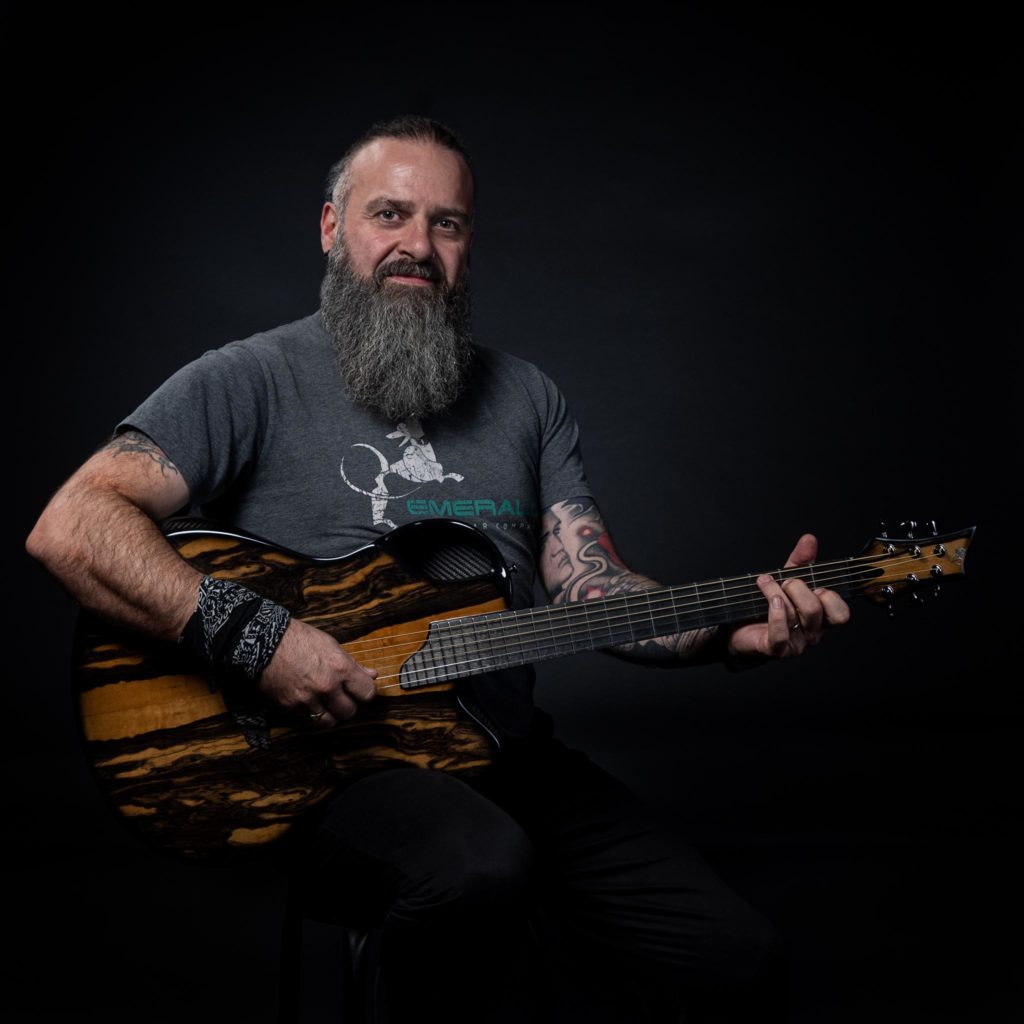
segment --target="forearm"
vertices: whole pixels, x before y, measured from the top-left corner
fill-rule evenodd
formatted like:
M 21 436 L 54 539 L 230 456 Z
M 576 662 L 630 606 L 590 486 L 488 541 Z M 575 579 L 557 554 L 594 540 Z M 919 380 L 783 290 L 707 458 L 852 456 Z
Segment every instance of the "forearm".
M 628 569 L 619 557 L 593 499 L 582 497 L 557 503 L 545 509 L 542 540 L 542 571 L 552 604 L 591 600 L 662 588 L 662 584 Z M 621 644 L 607 650 L 627 659 L 667 664 L 678 663 L 701 663 L 722 658 L 724 651 L 718 627 L 709 627 Z
M 698 664 L 720 659 L 723 652 L 719 650 L 718 627 L 707 627 L 617 645 L 607 649 L 608 653 L 633 661 L 650 662 L 667 665 L 682 663 Z M 587 587 L 587 599 L 613 596 L 650 590 L 663 589 L 664 585 L 642 575 L 629 571 L 616 571 L 612 568 L 603 578 L 590 580 Z
M 82 606 L 123 625 L 169 639 L 177 639 L 195 608 L 201 575 L 176 554 L 150 516 L 115 488 L 74 477 L 52 499 L 25 544 L 28 551 L 46 567 Z

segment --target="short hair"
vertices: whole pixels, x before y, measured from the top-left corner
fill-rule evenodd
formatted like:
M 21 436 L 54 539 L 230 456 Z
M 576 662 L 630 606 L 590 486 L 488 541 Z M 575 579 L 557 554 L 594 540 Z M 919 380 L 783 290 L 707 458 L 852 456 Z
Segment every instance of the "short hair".
M 370 142 L 383 138 L 401 139 L 436 144 L 458 154 L 466 164 L 475 187 L 475 177 L 471 159 L 466 149 L 454 132 L 442 123 L 426 117 L 415 115 L 405 115 L 376 122 L 353 143 L 344 154 L 329 170 L 325 184 L 325 200 L 333 203 L 340 216 L 343 212 L 351 186 L 350 173 L 351 165 L 356 155 Z

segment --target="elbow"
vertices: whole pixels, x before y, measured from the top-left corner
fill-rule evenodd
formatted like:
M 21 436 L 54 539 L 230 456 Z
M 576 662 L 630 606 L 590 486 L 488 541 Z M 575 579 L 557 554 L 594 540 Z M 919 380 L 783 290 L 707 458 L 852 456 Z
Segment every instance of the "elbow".
M 81 539 L 83 535 L 81 520 L 81 494 L 78 488 L 65 484 L 51 499 L 42 512 L 25 542 L 26 552 L 42 564 L 52 573 L 59 576 L 62 568 L 76 561 L 81 555 Z
M 25 542 L 25 549 L 28 554 L 48 568 L 52 567 L 61 558 L 61 538 L 67 538 L 67 531 L 62 529 L 54 521 L 55 516 L 50 505 L 40 516 Z

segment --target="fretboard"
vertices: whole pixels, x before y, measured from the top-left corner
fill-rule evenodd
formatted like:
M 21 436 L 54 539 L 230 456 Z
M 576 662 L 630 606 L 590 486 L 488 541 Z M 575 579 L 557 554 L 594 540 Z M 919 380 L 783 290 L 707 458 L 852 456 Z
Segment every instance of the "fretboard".
M 729 623 L 766 618 L 766 601 L 756 581 L 760 573 L 750 575 L 626 593 L 590 600 L 434 621 L 424 647 L 407 661 L 401 672 L 401 687 L 409 689 L 487 672 Z M 847 598 L 881 571 L 868 560 L 852 559 L 772 571 L 775 580 L 801 579 L 812 589 L 825 586 Z

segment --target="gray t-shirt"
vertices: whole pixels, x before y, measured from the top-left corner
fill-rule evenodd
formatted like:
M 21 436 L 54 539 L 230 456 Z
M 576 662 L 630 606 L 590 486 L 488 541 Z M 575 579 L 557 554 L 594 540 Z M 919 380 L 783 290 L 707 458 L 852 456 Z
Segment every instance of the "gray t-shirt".
M 309 316 L 206 353 L 177 372 L 114 429 L 140 429 L 165 451 L 189 486 L 193 512 L 310 556 L 332 557 L 357 549 L 397 525 L 433 517 L 461 519 L 483 529 L 518 572 L 512 576 L 514 607 L 531 604 L 541 509 L 570 497 L 592 495 L 582 467 L 577 426 L 557 386 L 532 363 L 477 345 L 478 358 L 469 390 L 446 414 L 419 422 L 395 423 L 350 401 L 341 380 L 337 356 L 318 310 Z

